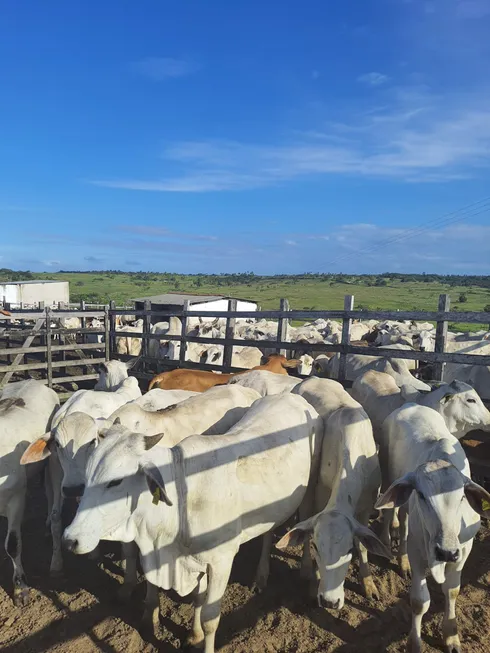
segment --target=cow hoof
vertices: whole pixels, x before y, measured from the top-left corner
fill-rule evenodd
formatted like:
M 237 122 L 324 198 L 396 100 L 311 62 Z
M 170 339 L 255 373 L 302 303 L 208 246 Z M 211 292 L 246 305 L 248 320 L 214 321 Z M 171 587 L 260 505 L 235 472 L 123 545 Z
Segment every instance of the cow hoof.
M 13 602 L 16 607 L 24 607 L 28 605 L 29 599 L 29 588 L 24 587 L 22 588 L 15 588 L 13 596 Z
M 372 583 L 365 583 L 364 586 L 364 593 L 366 597 L 368 600 L 379 601 L 380 599 L 379 593 L 373 581 L 370 582 Z
M 260 594 L 266 589 L 267 585 L 268 578 L 266 577 L 257 577 L 254 582 L 251 588 L 252 592 L 255 594 Z
M 180 648 L 187 651 L 198 650 L 202 650 L 204 647 L 204 637 L 200 638 L 196 637 L 193 634 L 189 634 L 185 641 Z

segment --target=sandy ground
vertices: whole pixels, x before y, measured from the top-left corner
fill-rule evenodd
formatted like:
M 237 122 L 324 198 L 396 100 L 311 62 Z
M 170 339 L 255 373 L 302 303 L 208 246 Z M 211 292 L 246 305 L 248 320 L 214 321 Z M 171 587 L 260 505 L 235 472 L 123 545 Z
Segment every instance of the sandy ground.
M 161 630 L 157 636 L 140 636 L 137 631 L 144 593 L 144 582 L 140 583 L 129 605 L 120 606 L 115 600 L 115 594 L 121 580 L 118 545 L 104 543 L 102 562 L 98 564 L 83 557 L 66 556 L 66 573 L 63 579 L 54 581 L 49 576 L 50 539 L 44 536 L 45 503 L 41 483 L 37 480 L 31 485 L 24 529 L 24 566 L 32 589 L 29 607 L 18 609 L 11 602 L 11 564 L 6 554 L 2 551 L 0 569 L 0 650 L 4 653 L 90 653 L 97 650 L 106 653 L 146 653 L 176 651 L 185 639 L 192 613 L 190 601 L 165 592 L 160 592 Z M 401 653 L 404 649 L 410 621 L 408 598 L 409 585 L 398 576 L 394 564 L 377 559 L 372 566 L 381 596 L 381 601 L 369 602 L 361 594 L 356 563 L 352 565 L 346 584 L 346 607 L 339 614 L 316 607 L 308 598 L 306 588 L 299 578 L 299 549 L 273 555 L 269 585 L 264 594 L 256 595 L 247 587 L 253 576 L 259 553 L 258 542 L 252 542 L 243 547 L 235 561 L 232 577 L 223 601 L 223 615 L 217 638 L 217 649 L 225 653 L 334 653 L 381 653 Z M 458 623 L 464 651 L 468 653 L 489 653 L 490 645 L 490 532 L 486 526 L 481 530 L 463 574 L 463 590 L 458 602 Z M 439 588 L 431 582 L 432 606 L 424 622 L 423 632 L 427 652 L 442 651 L 440 627 L 443 599 Z

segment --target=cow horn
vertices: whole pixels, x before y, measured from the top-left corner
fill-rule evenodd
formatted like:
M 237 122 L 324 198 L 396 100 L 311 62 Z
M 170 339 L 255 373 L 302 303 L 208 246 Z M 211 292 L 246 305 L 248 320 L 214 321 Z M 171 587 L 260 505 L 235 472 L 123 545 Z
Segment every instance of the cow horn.
M 163 438 L 164 434 L 165 433 L 160 433 L 154 435 L 148 436 L 144 436 L 145 450 L 148 450 L 155 446 Z

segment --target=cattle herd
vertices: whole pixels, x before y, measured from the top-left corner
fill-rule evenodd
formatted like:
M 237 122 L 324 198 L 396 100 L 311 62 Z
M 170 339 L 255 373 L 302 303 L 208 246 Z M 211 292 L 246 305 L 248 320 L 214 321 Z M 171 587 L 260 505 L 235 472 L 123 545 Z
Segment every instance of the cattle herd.
M 362 587 L 367 598 L 379 596 L 367 556 L 398 557 L 400 574 L 411 577 L 411 626 L 408 651 L 422 651 L 421 624 L 430 603 L 426 572 L 441 586 L 445 601 L 442 635 L 446 652 L 461 651 L 455 612 L 462 572 L 480 524 L 480 516 L 490 512 L 490 493 L 471 479 L 469 464 L 459 439 L 474 429 L 490 430 L 490 414 L 476 390 L 464 378 L 429 384 L 415 378 L 404 359 L 380 359 L 351 355 L 348 360 L 348 376 L 354 383 L 348 391 L 334 378 L 338 358 L 315 358 L 308 378 L 288 376 L 288 370 L 302 364 L 271 353 L 266 363 L 246 372 L 228 375 L 179 368 L 156 376 L 143 396 L 136 378 L 128 375 L 132 364 L 114 360 L 101 365 L 94 390 L 78 390 L 61 407 L 56 393 L 35 379 L 8 384 L 0 394 L 0 513 L 8 518 L 6 550 L 13 564 L 13 601 L 20 606 L 29 601 L 29 587 L 23 571 L 21 526 L 29 476 L 44 473 L 52 545 L 51 574 L 61 574 L 67 552 L 96 556 L 100 540 L 121 541 L 125 573 L 120 596 L 129 600 L 136 585 L 139 561 L 147 583 L 143 622 L 156 629 L 159 625 L 158 590 L 174 590 L 181 596 L 193 593 L 194 619 L 187 643 L 213 653 L 223 598 L 235 556 L 243 543 L 261 536 L 262 551 L 254 581 L 257 592 L 264 589 L 268 581 L 271 549 L 302 544 L 301 576 L 309 582 L 310 592 L 320 607 L 339 611 L 344 604 L 344 583 L 353 555 L 357 551 Z M 385 346 L 432 346 L 432 330 L 407 325 L 404 333 L 387 325 L 366 331 Z M 289 335 L 299 343 L 332 337 L 332 323 L 315 322 Z M 65 529 L 62 521 L 63 503 L 75 499 L 79 502 L 74 519 Z M 258 322 L 243 324 L 242 337 L 249 338 L 247 329 L 257 331 Z M 279 540 L 274 531 L 283 524 L 287 530 Z M 380 528 L 371 530 L 371 521 L 381 521 Z

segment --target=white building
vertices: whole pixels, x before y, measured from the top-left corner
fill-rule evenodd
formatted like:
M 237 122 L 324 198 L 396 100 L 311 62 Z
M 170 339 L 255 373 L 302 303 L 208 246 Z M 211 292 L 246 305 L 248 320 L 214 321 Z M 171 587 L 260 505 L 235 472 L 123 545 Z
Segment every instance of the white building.
M 56 305 L 60 302 L 69 303 L 69 282 L 65 281 L 49 280 L 32 280 L 30 281 L 16 281 L 0 282 L 0 301 L 4 304 L 8 304 L 13 308 L 19 308 L 21 304 L 24 308 L 37 307 L 40 302 L 44 302 L 45 306 L 49 306 Z
M 136 310 L 144 310 L 144 301 L 151 301 L 151 310 L 158 311 L 182 311 L 185 301 L 189 301 L 189 310 L 196 311 L 225 311 L 229 310 L 229 302 L 232 298 L 237 300 L 237 311 L 257 311 L 258 307 L 257 303 L 249 300 L 234 298 L 229 296 L 215 295 L 198 295 L 183 293 L 176 293 L 170 292 L 164 294 L 133 299 Z M 155 322 L 163 318 L 156 317 Z

